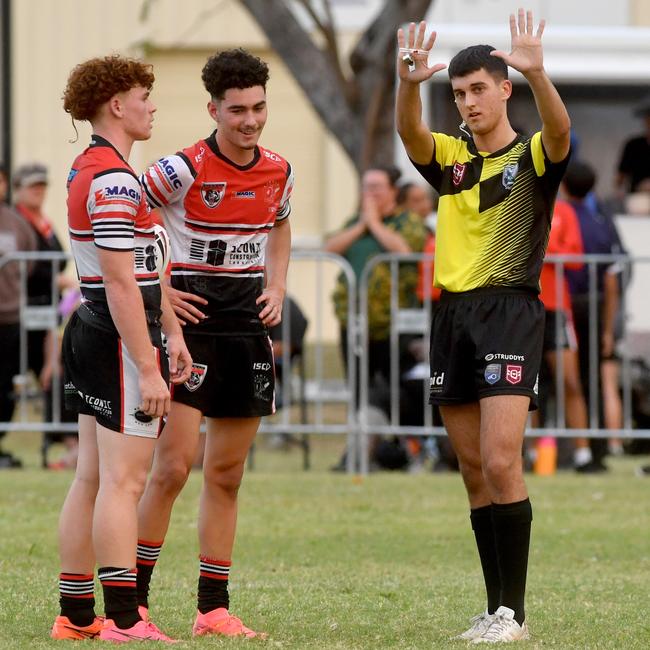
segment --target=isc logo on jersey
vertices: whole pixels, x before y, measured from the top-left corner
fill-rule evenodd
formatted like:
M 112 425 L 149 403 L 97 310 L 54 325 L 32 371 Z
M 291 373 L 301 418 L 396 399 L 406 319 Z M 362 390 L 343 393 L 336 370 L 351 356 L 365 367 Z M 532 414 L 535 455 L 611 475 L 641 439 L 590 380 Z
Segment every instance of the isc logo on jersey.
M 264 155 L 269 159 L 275 162 L 281 162 L 281 158 L 272 152 L 264 150 Z

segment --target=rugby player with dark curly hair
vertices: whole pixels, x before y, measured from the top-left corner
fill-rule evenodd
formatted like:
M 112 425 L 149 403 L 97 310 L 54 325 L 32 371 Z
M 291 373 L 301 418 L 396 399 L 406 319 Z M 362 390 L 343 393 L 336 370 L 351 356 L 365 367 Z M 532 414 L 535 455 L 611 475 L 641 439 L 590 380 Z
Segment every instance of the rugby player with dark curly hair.
M 150 206 L 159 209 L 171 237 L 172 257 L 170 299 L 179 318 L 184 322 L 185 337 L 194 361 L 191 378 L 173 390 L 171 409 L 164 435 L 157 448 L 152 472 L 139 509 L 138 589 L 141 608 L 148 608 L 149 580 L 167 531 L 173 503 L 187 480 L 197 449 L 201 420 L 208 420 L 199 515 L 199 555 L 198 610 L 193 628 L 194 635 L 259 636 L 230 613 L 228 586 L 237 519 L 237 496 L 244 470 L 244 463 L 263 416 L 275 412 L 274 364 L 268 330 L 281 320 L 291 242 L 289 219 L 293 175 L 290 164 L 280 155 L 257 144 L 267 119 L 266 85 L 268 78 L 268 65 L 240 48 L 212 55 L 203 68 L 202 80 L 210 97 L 207 108 L 217 127 L 212 134 L 175 154 L 162 158 L 141 177 Z

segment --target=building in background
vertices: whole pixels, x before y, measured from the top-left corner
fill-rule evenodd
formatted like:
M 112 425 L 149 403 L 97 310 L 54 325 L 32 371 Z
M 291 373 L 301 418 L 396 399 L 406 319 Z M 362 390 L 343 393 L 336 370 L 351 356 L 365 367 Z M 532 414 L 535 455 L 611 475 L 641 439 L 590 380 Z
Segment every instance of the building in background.
M 334 231 L 356 208 L 358 178 L 338 143 L 327 132 L 283 62 L 270 49 L 263 33 L 237 0 L 154 0 L 143 18 L 144 0 L 12 0 L 0 0 L 11 5 L 12 67 L 12 146 L 14 166 L 33 159 L 44 161 L 52 172 L 46 212 L 53 217 L 61 235 L 65 235 L 65 183 L 70 163 L 88 142 L 89 130 L 80 124 L 78 142 L 70 119 L 62 110 L 61 96 L 70 68 L 83 59 L 115 52 L 144 58 L 155 65 L 156 81 L 152 98 L 158 107 L 152 140 L 134 146 L 131 161 L 137 171 L 164 153 L 209 134 L 212 125 L 206 111 L 199 108 L 208 101 L 199 75 L 206 58 L 216 50 L 242 45 L 270 63 L 271 75 L 268 91 L 271 116 L 261 144 L 284 152 L 296 170 L 292 223 L 295 247 L 319 247 L 324 233 Z M 650 87 L 650 3 L 645 0 L 574 0 L 530 0 L 526 4 L 549 22 L 545 34 L 546 67 L 567 100 L 585 157 L 598 160 L 599 175 L 605 184 L 612 175 L 619 142 L 638 129 L 630 105 Z M 498 47 L 508 47 L 507 15 L 519 5 L 512 0 L 435 0 L 428 17 L 440 33 L 434 60 L 447 62 L 458 49 L 474 42 L 491 42 Z M 341 49 L 347 52 L 383 0 L 331 0 L 341 35 Z M 444 72 L 431 85 L 429 108 L 444 131 L 457 119 L 451 100 L 445 94 L 448 84 Z M 309 272 L 291 275 L 291 291 L 308 314 L 313 312 L 313 279 Z M 517 87 L 513 103 L 513 120 L 527 130 L 536 126 L 528 122 L 530 96 L 517 97 Z M 338 333 L 332 311 L 325 311 L 322 335 L 335 341 Z M 333 287 L 337 270 L 327 269 L 323 282 L 327 295 Z M 398 155 L 398 161 L 407 173 L 410 168 Z

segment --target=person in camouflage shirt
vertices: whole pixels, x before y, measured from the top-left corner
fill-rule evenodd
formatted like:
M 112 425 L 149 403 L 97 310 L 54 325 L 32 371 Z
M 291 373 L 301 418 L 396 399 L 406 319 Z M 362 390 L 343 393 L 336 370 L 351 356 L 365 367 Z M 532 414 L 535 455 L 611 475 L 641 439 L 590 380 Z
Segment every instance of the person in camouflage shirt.
M 376 167 L 367 170 L 362 177 L 360 210 L 336 233 L 327 239 L 324 250 L 342 255 L 351 265 L 357 278 L 361 278 L 364 267 L 371 258 L 382 253 L 409 253 L 422 251 L 427 233 L 423 220 L 413 212 L 402 210 L 397 203 L 397 182 L 401 173 L 395 168 Z M 380 373 L 388 382 L 390 363 L 389 333 L 391 323 L 390 302 L 391 288 L 390 263 L 381 263 L 373 268 L 368 279 L 368 313 L 370 378 Z M 400 308 L 419 307 L 416 290 L 418 279 L 417 263 L 402 262 L 399 266 L 398 279 L 399 287 L 398 291 Z M 345 277 L 340 275 L 333 296 L 335 311 L 342 330 L 343 361 L 347 361 L 346 349 L 348 317 L 348 289 Z

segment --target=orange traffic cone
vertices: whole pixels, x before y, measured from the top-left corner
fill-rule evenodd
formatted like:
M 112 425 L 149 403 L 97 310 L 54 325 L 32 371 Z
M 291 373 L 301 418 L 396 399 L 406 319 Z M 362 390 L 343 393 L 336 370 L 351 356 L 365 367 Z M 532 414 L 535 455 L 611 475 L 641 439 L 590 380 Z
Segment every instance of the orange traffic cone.
M 555 438 L 549 436 L 539 438 L 536 445 L 536 456 L 533 469 L 535 474 L 545 476 L 554 475 L 557 465 L 557 446 Z

